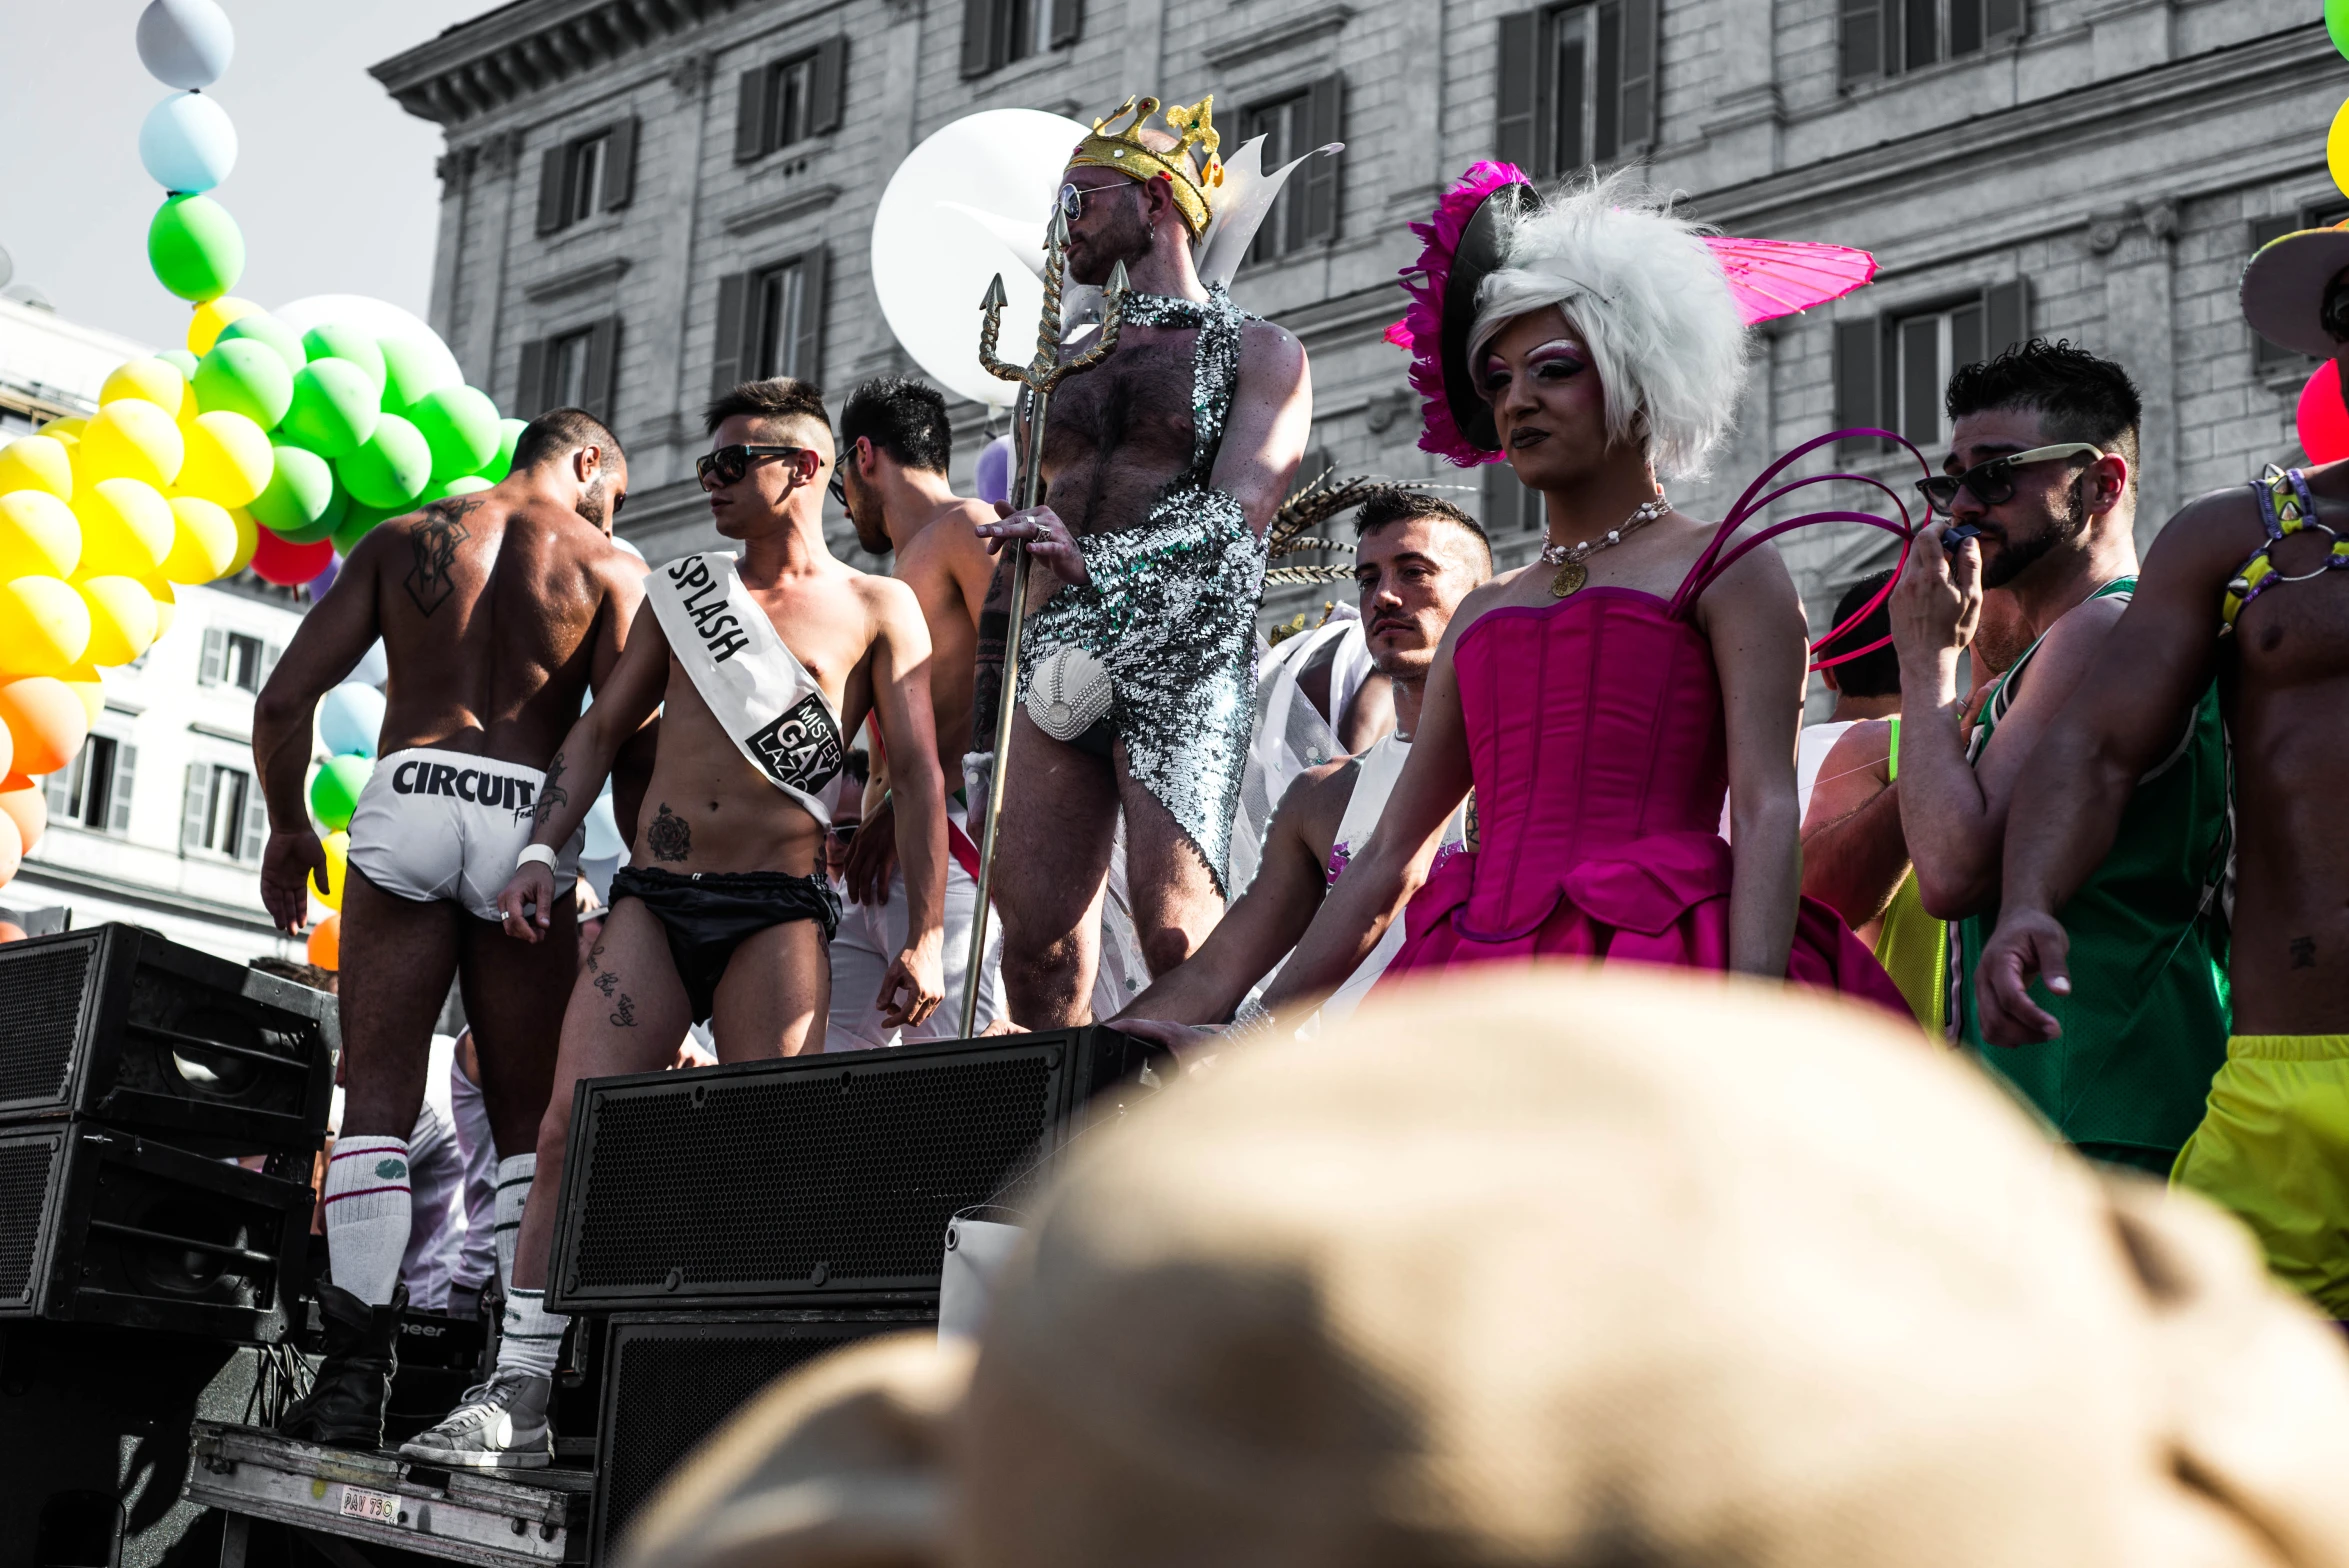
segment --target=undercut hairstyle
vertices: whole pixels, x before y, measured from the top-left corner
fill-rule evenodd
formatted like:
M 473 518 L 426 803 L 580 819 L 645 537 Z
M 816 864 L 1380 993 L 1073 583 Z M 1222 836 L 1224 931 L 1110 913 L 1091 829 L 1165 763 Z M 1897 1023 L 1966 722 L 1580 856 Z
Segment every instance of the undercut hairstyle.
M 624 467 L 627 459 L 609 427 L 589 412 L 575 407 L 564 407 L 547 412 L 529 423 L 517 438 L 510 469 L 523 472 L 587 446 L 597 446 L 613 464 Z
M 2039 415 L 2049 443 L 2083 441 L 2122 457 L 2128 466 L 2130 491 L 2135 492 L 2142 404 L 2139 393 L 2123 366 L 2060 340 L 2032 339 L 1995 357 L 1960 368 L 1947 384 L 1945 406 L 1952 420 L 1977 412 L 2031 410 Z
M 741 417 L 770 421 L 808 420 L 819 426 L 829 435 L 832 427 L 824 405 L 821 389 L 812 383 L 787 376 L 740 383 L 710 402 L 704 410 L 705 433 L 713 435 L 728 418 Z
M 1462 508 L 1434 496 L 1400 487 L 1386 487 L 1376 491 L 1356 510 L 1354 527 L 1358 540 L 1389 525 L 1418 518 L 1439 518 L 1457 525 L 1474 538 L 1488 575 L 1493 562 L 1489 538 L 1479 523 Z
M 1901 688 L 1897 649 L 1888 642 L 1883 647 L 1830 667 L 1840 693 L 1856 697 L 1899 695 Z M 1819 657 L 1830 658 L 1890 636 L 1890 614 L 1888 597 L 1852 630 L 1819 649 Z M 1846 589 L 1834 608 L 1828 630 L 1841 625 L 1893 581 L 1896 573 L 1888 568 L 1864 577 Z
M 1556 190 L 1541 209 L 1517 221 L 1506 243 L 1506 265 L 1483 281 L 1467 358 L 1472 373 L 1493 338 L 1514 318 L 1555 306 L 1588 349 L 1603 389 L 1607 433 L 1612 443 L 1640 442 L 1662 478 L 1701 476 L 1711 451 L 1731 425 L 1747 372 L 1749 337 L 1721 266 L 1705 243 L 1705 230 L 1631 184 L 1620 172 Z
M 897 374 L 867 380 L 852 392 L 842 410 L 838 439 L 845 450 L 861 438 L 905 468 L 945 474 L 951 461 L 952 431 L 944 395 L 923 381 Z

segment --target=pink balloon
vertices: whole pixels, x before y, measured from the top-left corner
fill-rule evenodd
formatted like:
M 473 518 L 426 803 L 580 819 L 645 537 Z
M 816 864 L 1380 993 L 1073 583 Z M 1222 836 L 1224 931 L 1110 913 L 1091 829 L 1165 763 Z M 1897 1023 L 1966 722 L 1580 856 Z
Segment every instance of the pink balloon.
M 2311 376 L 2298 400 L 2296 419 L 2298 437 L 2305 454 L 2313 463 L 2329 463 L 2349 456 L 2349 406 L 2344 405 L 2337 361 L 2328 360 Z

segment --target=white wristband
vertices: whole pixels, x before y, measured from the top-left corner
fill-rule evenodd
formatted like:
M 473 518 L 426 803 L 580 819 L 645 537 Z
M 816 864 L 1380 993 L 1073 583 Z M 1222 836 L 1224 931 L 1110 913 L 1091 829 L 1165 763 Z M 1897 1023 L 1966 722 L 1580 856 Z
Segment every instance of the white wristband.
M 552 871 L 556 866 L 558 859 L 557 851 L 551 846 L 533 843 L 522 849 L 517 857 L 515 865 L 516 871 L 529 864 L 542 864 Z

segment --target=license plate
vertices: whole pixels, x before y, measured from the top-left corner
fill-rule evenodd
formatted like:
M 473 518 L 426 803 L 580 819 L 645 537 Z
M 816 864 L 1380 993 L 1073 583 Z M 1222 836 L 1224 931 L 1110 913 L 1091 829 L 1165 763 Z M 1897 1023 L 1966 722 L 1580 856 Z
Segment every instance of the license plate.
M 400 1521 L 399 1499 L 395 1496 L 345 1484 L 342 1490 L 339 1511 L 342 1516 L 387 1525 L 397 1525 Z

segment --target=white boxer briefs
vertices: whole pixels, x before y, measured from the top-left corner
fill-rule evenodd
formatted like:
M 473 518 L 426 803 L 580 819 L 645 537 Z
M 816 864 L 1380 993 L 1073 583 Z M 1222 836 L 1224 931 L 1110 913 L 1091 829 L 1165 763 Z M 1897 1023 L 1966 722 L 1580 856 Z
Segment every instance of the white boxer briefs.
M 455 900 L 478 919 L 498 920 L 497 896 L 515 872 L 516 855 L 528 844 L 536 825 L 531 812 L 544 769 L 463 753 L 418 747 L 379 759 L 349 822 L 350 862 L 381 890 L 411 901 Z M 553 873 L 558 897 L 572 888 L 584 839 L 583 827 L 563 847 Z

